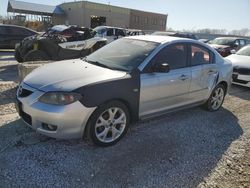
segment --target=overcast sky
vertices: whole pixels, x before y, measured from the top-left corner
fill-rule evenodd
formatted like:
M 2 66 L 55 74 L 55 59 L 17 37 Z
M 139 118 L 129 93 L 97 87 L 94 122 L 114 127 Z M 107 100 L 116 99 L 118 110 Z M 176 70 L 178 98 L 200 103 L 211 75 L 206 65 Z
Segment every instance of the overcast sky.
M 88 0 L 94 2 L 108 4 L 108 1 L 112 5 L 148 11 L 161 13 L 168 14 L 167 26 L 177 30 L 188 29 L 197 29 L 208 28 L 234 30 L 232 29 L 250 28 L 250 0 L 135 0 Z M 24 1 L 43 4 L 52 5 L 57 5 L 64 2 L 69 2 L 74 0 L 22 0 Z M 0 9 L 0 15 L 7 15 L 7 8 L 8 0 L 1 0 Z

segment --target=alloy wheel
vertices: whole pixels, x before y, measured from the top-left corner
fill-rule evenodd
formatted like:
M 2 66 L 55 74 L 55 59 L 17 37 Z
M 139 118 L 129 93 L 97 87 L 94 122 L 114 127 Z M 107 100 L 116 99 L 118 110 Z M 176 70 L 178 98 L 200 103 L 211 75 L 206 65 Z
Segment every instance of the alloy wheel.
M 224 92 L 223 88 L 219 87 L 214 91 L 214 92 L 211 99 L 211 107 L 214 111 L 215 110 L 219 109 L 223 102 L 224 98 Z
M 115 107 L 111 107 L 103 112 L 98 118 L 95 124 L 95 134 L 98 140 L 105 143 L 109 143 L 114 141 L 118 139 L 121 136 L 125 129 L 127 121 L 126 114 L 121 108 Z

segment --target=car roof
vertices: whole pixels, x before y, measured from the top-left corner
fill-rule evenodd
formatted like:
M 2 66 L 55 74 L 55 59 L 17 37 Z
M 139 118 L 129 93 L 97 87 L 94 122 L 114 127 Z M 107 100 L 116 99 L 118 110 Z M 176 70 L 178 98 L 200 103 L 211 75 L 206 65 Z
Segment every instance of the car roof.
M 121 29 L 123 30 L 124 28 L 117 27 L 111 26 L 98 26 L 95 28 L 93 29 L 100 28 L 108 28 Z
M 161 43 L 165 43 L 173 41 L 183 41 L 181 42 L 190 41 L 196 41 L 191 39 L 186 38 L 182 38 L 169 36 L 151 35 L 137 35 L 139 36 L 135 36 L 125 37 L 128 38 L 134 39 L 147 41 Z
M 16 27 L 28 30 L 35 33 L 39 33 L 38 32 L 29 28 L 17 25 L 5 24 L 0 24 L 0 28 L 2 26 L 12 27 Z

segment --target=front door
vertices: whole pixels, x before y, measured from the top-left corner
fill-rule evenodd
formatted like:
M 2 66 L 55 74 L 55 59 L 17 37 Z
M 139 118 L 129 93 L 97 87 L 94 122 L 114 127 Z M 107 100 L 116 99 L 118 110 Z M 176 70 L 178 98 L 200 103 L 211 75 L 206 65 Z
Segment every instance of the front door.
M 164 48 L 153 58 L 149 64 L 145 69 L 141 75 L 140 105 L 139 110 L 139 116 L 141 117 L 167 110 L 169 110 L 189 103 L 188 99 L 188 95 L 191 78 L 191 74 L 190 67 L 188 67 L 187 48 L 186 44 L 173 44 Z M 155 71 L 154 67 L 158 64 L 164 64 L 164 62 L 168 64 L 170 68 L 170 72 L 159 72 Z

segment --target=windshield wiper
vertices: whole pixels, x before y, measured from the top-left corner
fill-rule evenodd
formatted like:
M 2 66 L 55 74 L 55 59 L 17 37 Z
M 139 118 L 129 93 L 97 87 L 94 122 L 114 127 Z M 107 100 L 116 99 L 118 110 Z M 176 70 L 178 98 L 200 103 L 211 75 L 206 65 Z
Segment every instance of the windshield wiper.
M 82 58 L 80 59 L 88 63 L 99 66 L 105 68 L 107 68 L 113 70 L 123 71 L 127 71 L 128 70 L 116 67 L 111 67 L 107 65 L 103 64 L 98 61 L 92 61 L 87 59 L 87 57 Z
M 86 59 L 88 58 L 85 58 L 81 59 L 91 64 L 99 66 L 105 68 L 112 69 L 112 68 L 106 65 L 101 63 L 98 61 L 93 61 Z

